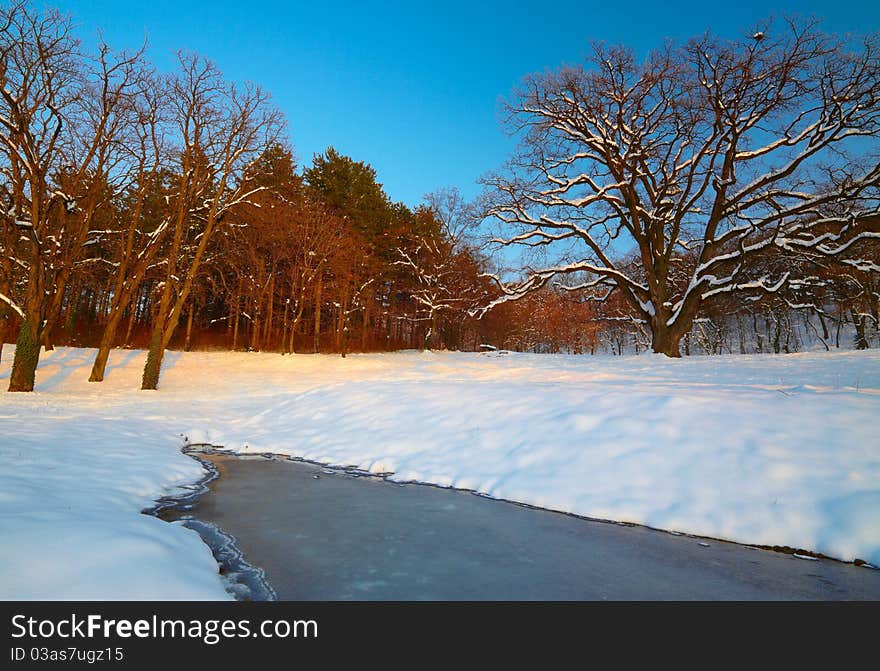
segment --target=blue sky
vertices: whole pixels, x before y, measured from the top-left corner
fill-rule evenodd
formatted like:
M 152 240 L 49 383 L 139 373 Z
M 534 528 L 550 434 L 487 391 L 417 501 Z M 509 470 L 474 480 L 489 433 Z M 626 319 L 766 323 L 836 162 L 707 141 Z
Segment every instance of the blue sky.
M 113 47 L 136 47 L 147 36 L 150 56 L 160 69 L 171 69 L 177 48 L 195 50 L 213 60 L 229 79 L 255 81 L 267 88 L 289 120 L 289 135 L 302 163 L 331 144 L 344 153 L 373 165 L 391 198 L 415 206 L 423 194 L 438 187 L 456 185 L 469 197 L 478 193 L 477 177 L 501 164 L 513 146 L 498 124 L 498 98 L 508 95 L 525 74 L 582 61 L 593 40 L 626 44 L 645 51 L 661 43 L 665 37 L 686 38 L 710 29 L 723 35 L 738 36 L 767 15 L 789 13 L 822 16 L 828 29 L 843 32 L 880 30 L 880 3 L 863 0 L 813 1 L 738 0 L 727 4 L 653 1 L 544 3 L 498 2 L 309 2 L 289 1 L 46 0 L 76 17 L 82 37 L 90 44 L 99 28 Z

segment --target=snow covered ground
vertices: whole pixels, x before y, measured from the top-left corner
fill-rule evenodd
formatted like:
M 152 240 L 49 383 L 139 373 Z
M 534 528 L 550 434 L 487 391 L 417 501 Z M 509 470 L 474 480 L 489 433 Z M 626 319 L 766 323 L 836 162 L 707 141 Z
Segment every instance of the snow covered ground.
M 880 565 L 880 351 L 669 359 L 659 356 L 617 357 L 505 354 L 412 353 L 336 356 L 239 353 L 168 353 L 159 392 L 138 390 L 144 351 L 113 351 L 104 384 L 86 382 L 94 351 L 63 347 L 42 357 L 35 394 L 0 394 L 0 598 L 222 598 L 226 596 L 210 553 L 193 531 L 138 514 L 157 498 L 199 478 L 202 467 L 178 451 L 184 441 L 212 443 L 242 452 L 278 452 L 325 463 L 393 473 L 393 478 L 452 486 L 561 511 L 756 544 L 785 545 Z M 7 345 L 0 363 L 0 386 L 6 387 L 13 354 Z

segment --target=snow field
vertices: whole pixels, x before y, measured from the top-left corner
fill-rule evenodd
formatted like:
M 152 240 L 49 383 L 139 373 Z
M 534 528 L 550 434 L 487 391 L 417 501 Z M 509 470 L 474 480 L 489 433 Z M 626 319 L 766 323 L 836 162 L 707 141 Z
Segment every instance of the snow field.
M 353 466 L 392 477 L 457 487 L 564 512 L 761 545 L 789 545 L 846 560 L 861 559 L 880 566 L 880 353 L 872 351 L 667 359 L 661 356 L 605 357 L 509 354 L 407 353 L 334 356 L 243 353 L 168 353 L 158 392 L 138 390 L 145 352 L 114 350 L 104 384 L 86 382 L 95 350 L 60 348 L 42 356 L 35 394 L 0 393 L 0 541 L 7 554 L 0 566 L 0 598 L 195 599 L 226 597 L 210 552 L 194 532 L 138 513 L 159 497 L 202 477 L 202 466 L 179 451 L 183 442 L 206 442 L 244 453 L 277 452 L 328 464 Z M 0 363 L 0 384 L 5 389 L 13 354 L 7 345 Z

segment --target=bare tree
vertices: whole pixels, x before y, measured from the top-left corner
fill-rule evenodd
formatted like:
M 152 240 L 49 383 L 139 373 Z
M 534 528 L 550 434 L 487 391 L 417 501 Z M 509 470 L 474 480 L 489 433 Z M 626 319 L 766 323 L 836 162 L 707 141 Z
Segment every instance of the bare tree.
M 212 63 L 195 55 L 180 54 L 180 70 L 170 83 L 171 105 L 177 140 L 180 144 L 178 151 L 178 181 L 172 217 L 173 233 L 166 264 L 167 270 L 143 374 L 142 389 L 157 388 L 164 353 L 180 319 L 212 235 L 228 211 L 243 202 L 262 187 L 251 188 L 244 176 L 249 164 L 276 141 L 282 125 L 280 114 L 269 103 L 269 95 L 258 87 L 250 84 L 240 87 L 224 82 L 220 73 Z M 184 255 L 185 243 L 189 243 L 192 253 Z
M 22 3 L 0 10 L 0 167 L 6 179 L 1 225 L 20 234 L 5 237 L 11 248 L 4 251 L 13 259 L 6 267 L 19 277 L 3 283 L 12 295 L 0 294 L 1 299 L 22 319 L 9 386 L 9 391 L 32 391 L 41 342 L 51 347 L 50 333 L 59 315 L 67 284 L 78 260 L 82 257 L 93 217 L 107 197 L 120 151 L 116 141 L 123 127 L 124 110 L 141 54 L 114 53 L 103 43 L 94 57 L 83 52 L 72 34 L 70 19 L 51 9 L 41 13 Z
M 428 349 L 436 348 L 440 344 L 438 324 L 439 316 L 456 311 L 464 315 L 464 311 L 474 307 L 482 293 L 481 288 L 470 271 L 466 236 L 474 224 L 473 207 L 463 199 L 457 187 L 440 189 L 424 196 L 425 206 L 414 214 L 421 222 L 415 235 L 408 236 L 407 243 L 397 248 L 398 259 L 393 263 L 408 270 L 413 278 L 408 293 L 419 309 L 412 319 L 428 323 L 422 347 Z
M 169 228 L 170 219 L 166 216 L 154 226 L 145 221 L 144 211 L 149 197 L 160 191 L 164 154 L 164 118 L 167 113 L 167 98 L 160 79 L 147 70 L 140 76 L 139 89 L 130 111 L 132 131 L 128 147 L 128 178 L 131 184 L 128 194 L 125 228 L 108 232 L 96 231 L 94 239 L 101 240 L 107 233 L 116 234 L 116 251 L 109 263 L 113 273 L 113 287 L 107 310 L 108 316 L 88 381 L 102 382 L 110 350 L 115 340 L 120 323 L 151 264 L 159 251 Z
M 630 49 L 596 46 L 592 64 L 529 77 L 507 108 L 508 129 L 522 137 L 520 147 L 506 170 L 484 180 L 490 188 L 487 213 L 515 231 L 498 237 L 497 243 L 560 251 L 517 283 L 502 283 L 505 301 L 518 298 L 561 275 L 587 272 L 591 278 L 573 287 L 601 299 L 619 293 L 635 318 L 650 326 L 652 350 L 675 356 L 701 307 L 726 294 L 757 295 L 777 292 L 799 279 L 789 270 L 773 276 L 751 273 L 751 259 L 771 247 L 798 258 L 838 257 L 857 264 L 860 240 L 876 244 L 880 234 L 876 221 L 880 175 L 877 151 L 880 114 L 880 42 L 875 34 L 856 44 L 822 33 L 813 22 L 785 21 L 730 43 L 708 34 L 680 46 L 669 43 L 640 63 Z M 693 268 L 683 276 L 680 261 L 682 254 L 693 254 Z M 631 251 L 639 262 L 632 268 L 624 263 Z

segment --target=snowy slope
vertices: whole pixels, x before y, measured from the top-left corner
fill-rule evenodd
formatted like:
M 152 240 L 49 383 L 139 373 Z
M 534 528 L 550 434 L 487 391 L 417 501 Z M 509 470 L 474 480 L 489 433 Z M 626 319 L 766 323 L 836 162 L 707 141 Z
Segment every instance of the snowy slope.
M 106 383 L 86 383 L 93 350 L 60 349 L 42 357 L 35 394 L 0 393 L 0 545 L 13 549 L 0 565 L 0 597 L 217 598 L 225 596 L 209 553 L 192 531 L 136 514 L 172 487 L 199 478 L 201 467 L 178 451 L 184 437 L 244 452 L 279 452 L 327 463 L 393 473 L 392 477 L 477 490 L 486 494 L 568 512 L 756 544 L 786 545 L 880 565 L 880 352 L 690 358 L 676 361 L 653 355 L 620 358 L 508 354 L 406 353 L 341 357 L 242 353 L 168 353 L 159 392 L 138 391 L 144 352 L 113 351 Z M 12 350 L 6 346 L 0 366 L 0 384 L 5 390 Z

